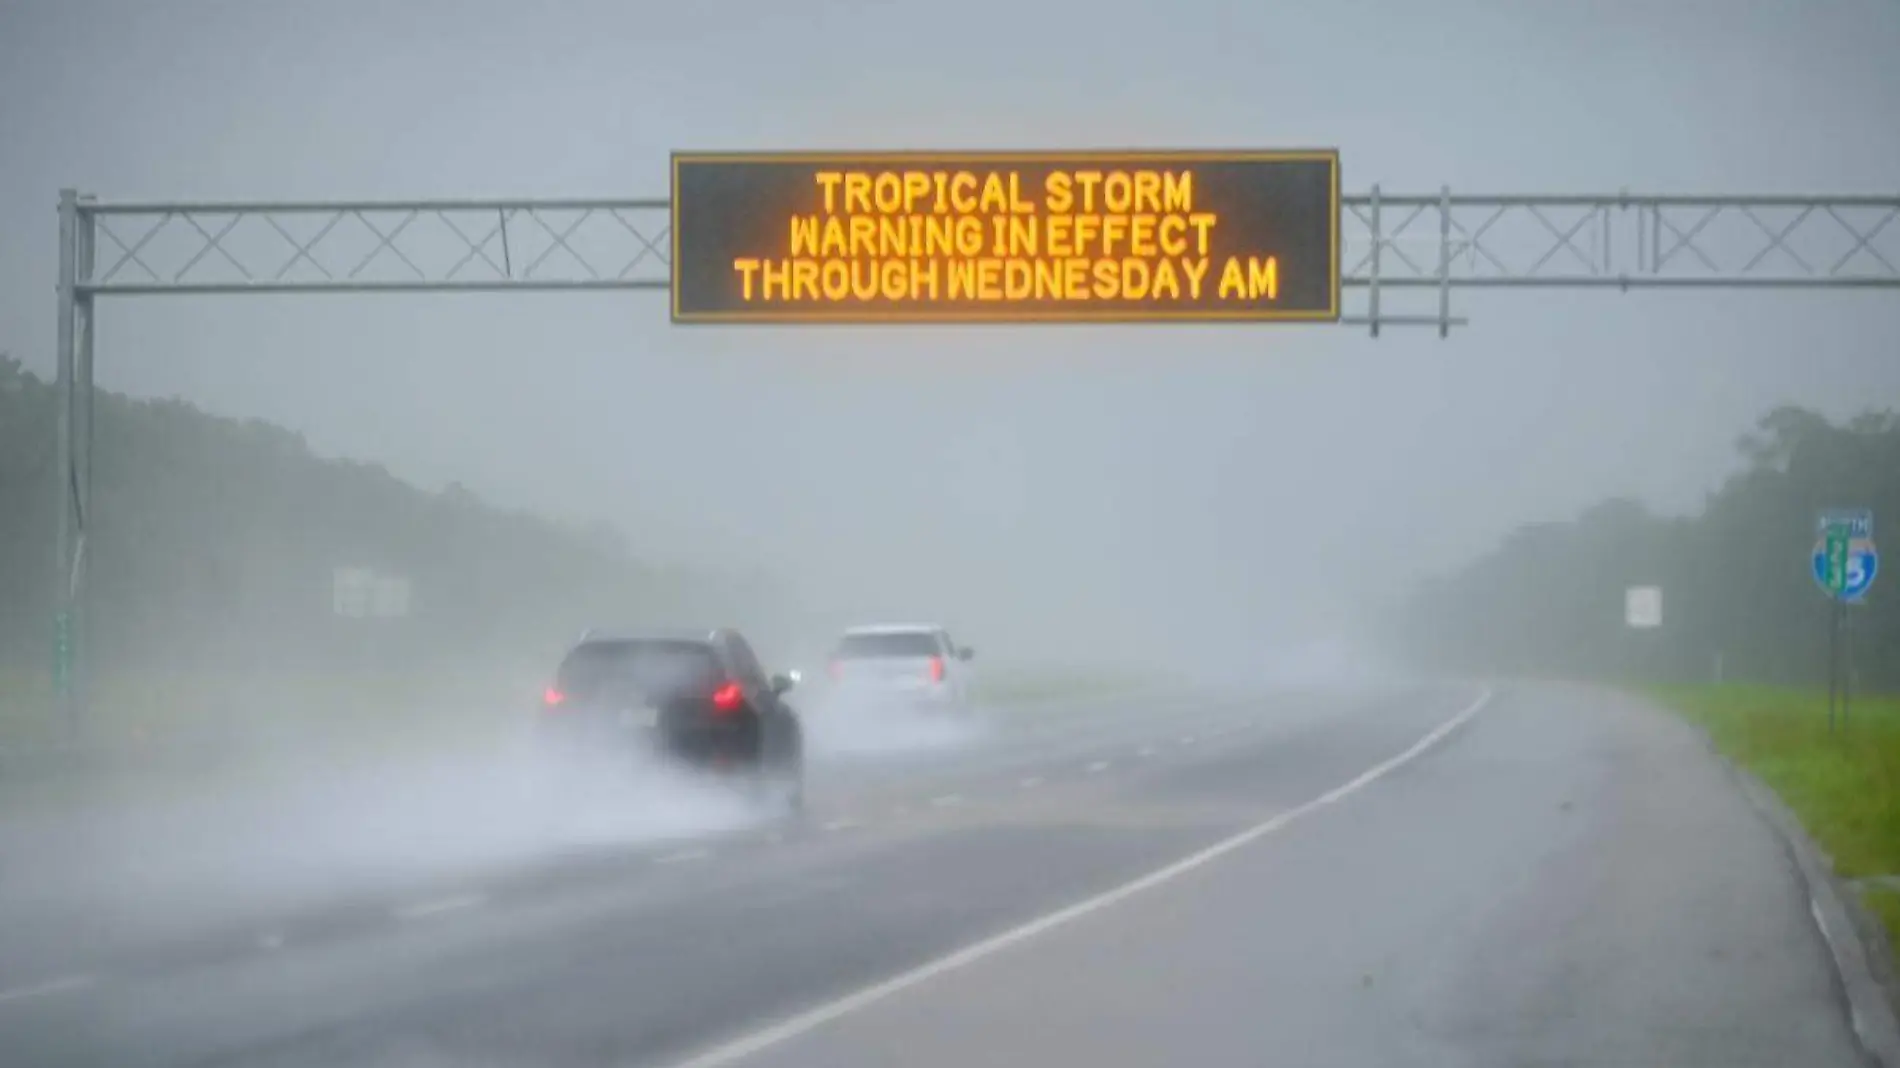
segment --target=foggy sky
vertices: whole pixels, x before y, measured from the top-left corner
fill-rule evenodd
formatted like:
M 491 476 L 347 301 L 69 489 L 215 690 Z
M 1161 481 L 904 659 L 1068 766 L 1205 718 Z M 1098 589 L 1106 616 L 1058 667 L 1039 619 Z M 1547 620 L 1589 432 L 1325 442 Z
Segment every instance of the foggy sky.
M 111 299 L 99 315 L 100 384 L 291 426 L 323 453 L 373 459 L 430 488 L 457 479 L 490 499 L 566 516 L 612 518 L 655 556 L 754 562 L 788 576 L 829 613 L 942 618 L 978 646 L 1200 649 L 1230 657 L 1337 626 L 1353 605 L 1483 550 L 1515 523 L 1567 516 L 1607 494 L 1631 494 L 1665 511 L 1691 509 L 1733 465 L 1733 439 L 1770 405 L 1796 402 L 1835 416 L 1900 401 L 1900 299 L 1890 294 L 1510 292 L 1458 298 L 1473 325 L 1441 342 L 1432 331 L 1277 326 L 723 330 L 670 328 L 661 294 Z M 1066 3 L 607 3 L 0 0 L 0 344 L 43 373 L 52 367 L 55 192 L 65 184 L 108 197 L 664 196 L 669 149 L 1339 146 L 1347 190 L 1499 192 L 1896 192 L 1900 181 L 1900 2 L 1692 0 Z

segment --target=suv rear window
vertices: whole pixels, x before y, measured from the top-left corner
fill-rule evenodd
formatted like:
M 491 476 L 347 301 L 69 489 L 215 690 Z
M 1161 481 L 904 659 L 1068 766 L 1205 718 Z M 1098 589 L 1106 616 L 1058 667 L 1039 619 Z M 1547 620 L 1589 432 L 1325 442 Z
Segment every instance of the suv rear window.
M 848 634 L 841 639 L 835 655 L 842 659 L 897 658 L 925 658 L 943 655 L 935 634 L 925 631 L 876 633 Z
M 650 699 L 711 689 L 715 684 L 719 666 L 713 650 L 708 644 L 686 641 L 618 640 L 586 642 L 571 651 L 557 672 L 557 686 L 572 698 L 582 701 L 604 699 Z

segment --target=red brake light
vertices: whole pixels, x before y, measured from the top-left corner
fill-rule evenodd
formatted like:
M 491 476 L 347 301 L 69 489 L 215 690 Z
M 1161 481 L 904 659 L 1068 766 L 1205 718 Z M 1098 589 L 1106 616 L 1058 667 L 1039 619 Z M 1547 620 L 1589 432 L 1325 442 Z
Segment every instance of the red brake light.
M 933 682 L 943 682 L 945 671 L 944 663 L 941 657 L 932 657 L 929 662 L 929 673 Z
M 713 707 L 717 712 L 728 713 L 738 710 L 744 702 L 744 694 L 739 684 L 735 681 L 728 681 L 716 689 L 711 698 Z
M 544 690 L 543 699 L 544 707 L 551 709 L 562 704 L 566 699 L 565 693 L 554 687 L 549 687 Z

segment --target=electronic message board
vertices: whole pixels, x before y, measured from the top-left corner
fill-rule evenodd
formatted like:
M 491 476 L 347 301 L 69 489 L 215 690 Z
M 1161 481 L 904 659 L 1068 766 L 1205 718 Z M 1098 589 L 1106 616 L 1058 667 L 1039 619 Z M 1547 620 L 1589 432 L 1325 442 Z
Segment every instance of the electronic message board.
M 671 290 L 674 322 L 787 323 L 1257 321 L 1336 321 L 1340 315 L 1339 160 L 1334 150 L 1278 151 L 676 153 L 672 160 Z

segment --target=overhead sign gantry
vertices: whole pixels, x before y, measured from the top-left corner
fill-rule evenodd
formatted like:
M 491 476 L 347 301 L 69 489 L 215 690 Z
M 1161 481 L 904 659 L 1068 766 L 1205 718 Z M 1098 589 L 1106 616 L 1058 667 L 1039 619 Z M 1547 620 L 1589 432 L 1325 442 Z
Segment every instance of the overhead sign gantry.
M 704 154 L 675 156 L 674 197 L 104 202 L 63 189 L 59 203 L 55 673 L 69 723 L 78 731 L 83 673 L 86 544 L 90 518 L 94 305 L 99 296 L 160 295 L 672 290 L 676 322 L 1298 322 L 1435 328 L 1442 338 L 1466 320 L 1452 313 L 1453 291 L 1476 289 L 1900 289 L 1900 195 L 1455 194 L 1447 187 L 1431 193 L 1342 195 L 1335 151 L 1188 151 Z

